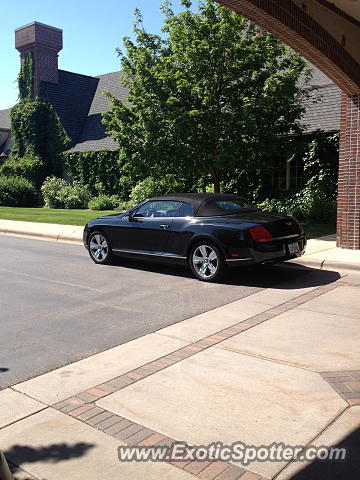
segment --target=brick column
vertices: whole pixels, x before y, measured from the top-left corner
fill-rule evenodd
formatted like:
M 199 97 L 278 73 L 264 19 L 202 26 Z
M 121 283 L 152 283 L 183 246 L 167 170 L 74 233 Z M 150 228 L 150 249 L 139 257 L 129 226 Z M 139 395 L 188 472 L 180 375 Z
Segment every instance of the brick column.
M 360 249 L 360 94 L 349 96 L 342 93 L 341 107 L 340 130 L 339 176 L 338 199 L 337 228 L 337 246 L 350 249 Z

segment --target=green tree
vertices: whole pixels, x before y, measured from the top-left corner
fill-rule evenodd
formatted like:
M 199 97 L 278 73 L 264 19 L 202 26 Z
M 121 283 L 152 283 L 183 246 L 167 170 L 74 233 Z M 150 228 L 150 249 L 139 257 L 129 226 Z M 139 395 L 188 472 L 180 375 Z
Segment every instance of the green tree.
M 306 93 L 306 78 L 309 74 L 302 58 L 272 36 L 240 16 L 210 0 L 200 1 L 197 13 L 190 11 L 191 1 L 183 0 L 184 11 L 174 15 L 170 0 L 165 0 L 161 7 L 165 17 L 162 36 L 151 34 L 144 29 L 141 14 L 137 9 L 134 29 L 135 41 L 124 37 L 124 51 L 119 50 L 123 75 L 120 81 L 129 88 L 128 102 L 124 103 L 110 95 L 112 108 L 103 118 L 109 134 L 116 138 L 133 171 L 156 177 L 165 174 L 174 174 L 194 180 L 194 185 L 206 176 L 203 189 L 209 181 L 213 183 L 215 192 L 220 191 L 222 179 L 228 179 L 232 172 L 261 169 L 260 159 L 274 154 L 289 135 L 299 133 L 301 128 L 299 123 L 303 110 L 302 101 Z M 303 74 L 305 81 L 298 82 Z

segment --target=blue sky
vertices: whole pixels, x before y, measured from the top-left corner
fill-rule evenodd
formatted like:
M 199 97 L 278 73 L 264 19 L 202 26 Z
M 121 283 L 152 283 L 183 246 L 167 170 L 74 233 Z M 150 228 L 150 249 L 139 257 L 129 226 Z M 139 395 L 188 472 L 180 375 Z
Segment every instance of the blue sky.
M 44 0 L 8 0 L 1 5 L 1 13 L 0 46 L 1 44 L 0 59 L 1 70 L 0 77 L 0 109 L 11 107 L 17 101 L 17 93 L 16 80 L 19 69 L 19 55 L 14 46 L 14 29 L 33 21 L 51 25 L 63 29 L 64 47 L 59 56 L 59 65 L 61 69 L 89 75 L 97 75 L 119 70 L 119 61 L 114 49 L 122 45 L 122 36 L 131 35 L 134 16 L 133 11 L 137 7 L 143 12 L 145 27 L 152 32 L 159 32 L 162 24 L 163 17 L 159 9 L 160 0 L 63 0 L 59 2 Z M 174 9 L 178 10 L 180 6 L 180 0 L 173 0 Z

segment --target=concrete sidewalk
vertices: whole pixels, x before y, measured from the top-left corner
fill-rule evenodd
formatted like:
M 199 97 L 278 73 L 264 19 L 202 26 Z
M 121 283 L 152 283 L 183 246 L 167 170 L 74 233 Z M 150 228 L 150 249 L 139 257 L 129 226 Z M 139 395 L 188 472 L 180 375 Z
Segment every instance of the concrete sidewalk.
M 293 280 L 262 291 L 88 358 L 19 384 L 0 392 L 0 447 L 11 462 L 20 467 L 18 478 L 50 480 L 97 480 L 101 478 L 182 480 L 199 479 L 217 480 L 296 479 L 359 479 L 360 385 L 360 274 L 342 275 L 330 271 L 303 267 L 305 273 Z M 348 460 L 344 462 L 253 461 L 246 465 L 238 461 L 119 462 L 116 449 L 121 445 L 168 445 L 175 441 L 183 441 L 195 446 L 221 442 L 226 445 L 241 442 L 256 446 L 280 443 L 293 446 L 340 445 L 348 449 Z

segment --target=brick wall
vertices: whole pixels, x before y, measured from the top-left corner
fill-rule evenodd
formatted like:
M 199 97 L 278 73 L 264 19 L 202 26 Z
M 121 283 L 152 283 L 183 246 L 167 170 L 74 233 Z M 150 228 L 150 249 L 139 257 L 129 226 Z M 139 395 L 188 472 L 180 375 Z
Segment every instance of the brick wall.
M 341 128 L 339 163 L 338 211 L 337 226 L 337 243 L 339 247 L 353 249 L 360 249 L 360 95 L 349 96 L 342 93 L 340 126 Z

